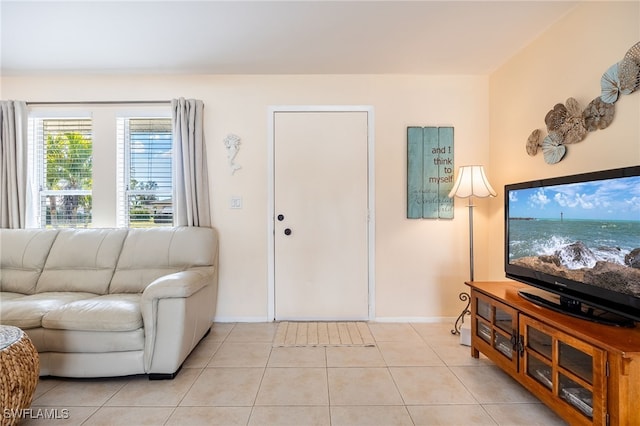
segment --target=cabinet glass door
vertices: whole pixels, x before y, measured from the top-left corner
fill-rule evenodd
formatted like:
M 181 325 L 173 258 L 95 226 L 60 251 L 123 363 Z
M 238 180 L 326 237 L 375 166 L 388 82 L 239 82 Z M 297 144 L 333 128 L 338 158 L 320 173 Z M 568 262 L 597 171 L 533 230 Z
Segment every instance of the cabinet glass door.
M 560 340 L 558 346 L 558 363 L 561 372 L 559 376 L 559 396 L 591 419 L 593 416 L 593 395 L 591 390 L 593 382 L 593 360 L 592 356 Z
M 520 332 L 523 337 L 523 381 L 547 393 L 571 412 L 575 423 L 592 422 L 600 424 L 594 420 L 604 418 L 604 402 L 606 398 L 606 390 L 603 382 L 605 358 L 603 351 L 537 321 L 525 315 L 520 315 Z
M 552 337 L 548 334 L 544 333 L 536 328 L 529 325 L 526 326 L 527 344 L 527 348 L 528 348 L 540 355 L 550 362 L 552 355 Z
M 472 346 L 480 350 L 489 358 L 504 369 L 516 372 L 519 360 L 515 346 L 517 339 L 517 313 L 513 308 L 482 294 L 472 292 L 472 310 L 474 320 L 473 325 Z
M 593 361 L 592 356 L 579 350 L 568 344 L 561 341 L 559 343 L 559 365 L 587 382 L 593 385 Z
M 502 330 L 509 334 L 513 332 L 515 328 L 513 324 L 514 319 L 511 313 L 496 305 L 495 312 L 495 325 Z
M 526 373 L 548 389 L 552 391 L 553 385 L 553 381 L 552 368 L 550 364 L 543 361 L 527 353 Z
M 559 376 L 559 382 L 558 389 L 560 397 L 588 417 L 593 419 L 593 394 L 589 389 L 572 380 L 568 377 L 561 373 Z
M 491 330 L 490 326 L 485 323 L 478 321 L 477 326 L 477 335 L 486 342 L 489 343 L 491 342 Z
M 493 347 L 501 354 L 510 360 L 517 360 L 515 344 L 517 331 L 515 325 L 516 317 L 516 313 L 509 307 L 497 303 L 492 305 L 492 323 L 494 326 L 494 332 Z
M 487 321 L 491 321 L 491 306 L 489 302 L 483 299 L 479 298 L 477 298 L 476 300 L 475 298 L 476 304 L 476 314 Z
M 476 335 L 485 342 L 490 345 L 492 341 L 491 314 L 491 306 L 488 301 L 480 298 L 474 299 L 474 303 L 477 319 L 476 317 L 475 325 Z
M 515 350 L 514 351 L 513 343 L 511 337 L 508 338 L 503 335 L 499 333 L 495 333 L 494 346 L 499 352 L 510 360 L 513 359 Z
M 550 393 L 553 389 L 553 339 L 551 334 L 537 325 L 532 325 L 527 319 L 523 323 L 524 346 L 523 351 L 525 374 L 546 388 Z

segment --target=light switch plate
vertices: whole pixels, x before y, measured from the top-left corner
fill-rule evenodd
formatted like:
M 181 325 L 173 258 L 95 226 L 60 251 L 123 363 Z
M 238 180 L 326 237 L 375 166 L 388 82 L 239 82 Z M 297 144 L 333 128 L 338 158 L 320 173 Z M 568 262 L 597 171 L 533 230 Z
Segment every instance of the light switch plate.
M 233 209 L 242 209 L 242 203 L 243 205 L 242 198 L 243 197 L 237 196 L 232 196 L 230 199 L 230 208 Z

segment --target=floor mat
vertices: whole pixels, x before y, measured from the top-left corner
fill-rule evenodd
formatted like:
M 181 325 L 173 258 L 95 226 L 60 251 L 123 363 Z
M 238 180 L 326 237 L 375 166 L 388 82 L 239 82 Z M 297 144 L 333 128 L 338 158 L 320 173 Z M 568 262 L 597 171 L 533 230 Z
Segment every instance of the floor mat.
M 285 321 L 279 323 L 273 342 L 273 347 L 335 346 L 375 346 L 375 341 L 366 322 L 295 322 Z

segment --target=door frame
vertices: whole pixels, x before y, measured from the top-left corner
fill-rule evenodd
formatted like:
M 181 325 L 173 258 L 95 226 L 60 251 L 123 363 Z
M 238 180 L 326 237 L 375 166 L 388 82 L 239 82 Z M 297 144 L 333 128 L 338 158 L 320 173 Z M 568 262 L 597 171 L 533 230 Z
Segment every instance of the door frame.
M 367 268 L 368 294 L 368 320 L 375 319 L 375 184 L 375 174 L 374 111 L 373 106 L 361 105 L 311 105 L 289 106 L 269 106 L 268 111 L 268 130 L 267 201 L 268 283 L 268 321 L 275 321 L 275 187 L 275 160 L 274 156 L 275 142 L 275 114 L 283 112 L 367 112 L 367 200 L 368 218 L 367 235 L 367 252 L 368 264 Z

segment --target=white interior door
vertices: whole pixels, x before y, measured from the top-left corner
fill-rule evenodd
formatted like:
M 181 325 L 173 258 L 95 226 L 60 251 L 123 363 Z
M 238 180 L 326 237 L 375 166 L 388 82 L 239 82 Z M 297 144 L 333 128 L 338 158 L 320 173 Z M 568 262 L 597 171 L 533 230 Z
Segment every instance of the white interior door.
M 274 112 L 273 122 L 274 130 L 273 150 L 274 160 L 274 250 L 273 259 L 275 320 L 293 319 L 308 320 L 367 319 L 369 312 L 368 246 L 368 115 L 367 111 L 321 112 L 301 112 Z

